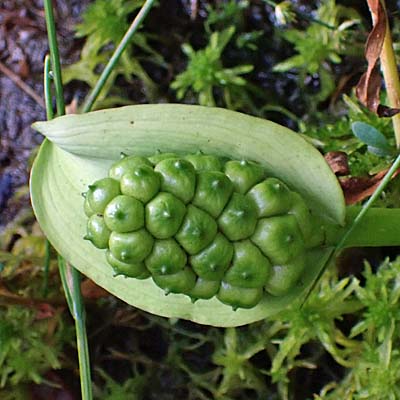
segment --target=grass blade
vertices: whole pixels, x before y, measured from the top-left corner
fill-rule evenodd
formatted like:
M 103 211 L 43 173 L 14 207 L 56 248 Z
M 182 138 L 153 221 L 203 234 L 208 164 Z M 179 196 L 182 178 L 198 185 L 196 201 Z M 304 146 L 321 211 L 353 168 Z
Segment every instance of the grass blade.
M 61 70 L 60 60 L 58 47 L 57 42 L 56 32 L 53 9 L 51 0 L 45 0 L 44 3 L 46 24 L 47 28 L 50 51 L 50 55 L 53 73 L 54 75 L 54 82 L 56 94 L 56 98 L 57 110 L 58 115 L 65 115 L 65 108 L 63 90 Z
M 64 258 L 59 255 L 58 260 L 59 270 L 68 306 L 71 313 L 75 321 L 77 343 L 77 347 L 79 358 L 79 366 L 81 385 L 82 400 L 92 400 L 92 391 L 90 365 L 88 344 L 86 328 L 86 315 L 80 288 L 81 274 L 73 267 L 70 264 L 66 263 Z

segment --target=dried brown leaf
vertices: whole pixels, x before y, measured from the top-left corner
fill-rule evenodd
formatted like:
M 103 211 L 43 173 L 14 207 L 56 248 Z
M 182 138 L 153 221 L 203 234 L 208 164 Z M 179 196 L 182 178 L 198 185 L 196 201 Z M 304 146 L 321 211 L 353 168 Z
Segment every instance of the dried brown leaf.
M 361 77 L 356 87 L 356 94 L 361 103 L 380 117 L 391 117 L 400 112 L 400 109 L 387 107 L 380 104 L 380 91 L 382 83 L 382 78 L 378 66 L 384 43 L 387 26 L 387 17 L 385 9 L 379 0 L 367 0 L 368 4 L 373 20 L 373 28 L 368 37 L 365 50 L 365 57 L 368 63 L 367 71 Z
M 337 151 L 333 151 L 325 154 L 324 157 L 327 162 L 332 170 L 336 175 L 341 176 L 348 175 L 350 172 L 348 162 L 348 157 L 346 153 L 345 152 Z
M 381 171 L 375 175 L 370 177 L 358 177 L 344 178 L 340 179 L 340 183 L 344 193 L 345 199 L 347 205 L 351 205 L 359 202 L 372 195 L 386 174 L 388 169 Z M 400 169 L 395 172 L 392 179 L 400 174 Z
M 381 77 L 378 68 L 378 62 L 382 49 L 386 31 L 386 16 L 385 11 L 379 0 L 368 0 L 368 4 L 373 18 L 373 28 L 368 37 L 365 50 L 365 56 L 368 63 L 367 71 L 362 76 L 356 88 L 356 93 L 359 100 L 369 109 L 374 112 L 377 112 L 379 104 L 379 94 L 381 83 Z
M 379 117 L 392 117 L 400 112 L 400 108 L 393 108 L 386 106 L 383 105 L 379 105 L 378 108 L 377 113 Z

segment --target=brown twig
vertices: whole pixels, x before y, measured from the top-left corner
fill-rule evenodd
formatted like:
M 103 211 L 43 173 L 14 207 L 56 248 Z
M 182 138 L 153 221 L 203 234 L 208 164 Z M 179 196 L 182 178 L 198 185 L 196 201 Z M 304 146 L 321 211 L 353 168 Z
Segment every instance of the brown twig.
M 45 108 L 45 104 L 43 99 L 28 85 L 16 74 L 2 63 L 1 61 L 0 63 L 0 72 L 1 72 L 11 80 L 22 90 L 38 103 L 41 107 Z

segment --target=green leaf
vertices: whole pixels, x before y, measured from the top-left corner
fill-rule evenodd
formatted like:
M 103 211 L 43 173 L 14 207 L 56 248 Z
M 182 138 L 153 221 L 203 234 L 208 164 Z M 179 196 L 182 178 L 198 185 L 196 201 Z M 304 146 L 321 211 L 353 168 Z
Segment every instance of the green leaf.
M 276 72 L 286 72 L 292 69 L 297 68 L 301 68 L 306 62 L 303 56 L 301 55 L 295 55 L 277 64 L 273 67 L 273 71 Z
M 389 152 L 390 155 L 392 153 L 391 148 L 386 138 L 382 133 L 372 126 L 366 123 L 359 121 L 357 121 L 352 123 L 351 127 L 353 132 L 356 137 L 371 148 L 380 150 L 385 153 Z
M 87 189 L 87 185 L 105 176 L 113 161 L 119 159 L 120 153 L 150 155 L 157 151 L 183 153 L 193 153 L 200 150 L 205 153 L 239 159 L 243 158 L 260 162 L 270 174 L 283 180 L 293 189 L 301 193 L 315 214 L 326 216 L 337 223 L 343 223 L 345 214 L 343 195 L 335 177 L 318 151 L 293 132 L 274 123 L 223 109 L 194 106 L 165 104 L 131 106 L 79 115 L 71 115 L 60 117 L 48 122 L 36 122 L 33 127 L 49 138 L 43 144 L 33 167 L 31 179 L 31 198 L 38 221 L 54 247 L 66 260 L 105 289 L 132 305 L 158 315 L 188 319 L 199 323 L 220 326 L 238 326 L 262 319 L 280 310 L 303 295 L 321 270 L 330 252 L 329 248 L 315 250 L 308 254 L 308 269 L 300 284 L 288 296 L 277 298 L 266 296 L 260 304 L 252 309 L 235 311 L 216 300 L 200 300 L 193 304 L 187 296 L 172 294 L 168 296 L 149 279 L 142 281 L 130 278 L 113 277 L 113 272 L 105 260 L 104 252 L 96 249 L 83 239 L 86 228 L 86 220 L 81 193 Z

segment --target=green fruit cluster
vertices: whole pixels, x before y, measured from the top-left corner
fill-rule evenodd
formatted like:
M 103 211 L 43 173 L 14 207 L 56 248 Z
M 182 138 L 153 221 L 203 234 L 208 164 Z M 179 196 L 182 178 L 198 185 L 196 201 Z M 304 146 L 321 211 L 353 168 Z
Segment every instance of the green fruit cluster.
M 167 293 L 179 293 L 187 295 L 193 300 L 217 297 L 220 301 L 233 307 L 251 308 L 258 304 L 264 295 L 282 296 L 291 290 L 301 277 L 305 267 L 307 249 L 320 243 L 322 239 L 313 225 L 313 219 L 302 197 L 288 188 L 282 181 L 273 177 L 267 177 L 263 168 L 255 162 L 231 160 L 225 161 L 211 155 L 195 154 L 184 156 L 160 153 L 148 158 L 137 156 L 124 156 L 110 168 L 109 176 L 93 183 L 85 194 L 84 210 L 88 218 L 86 239 L 99 249 L 106 249 L 106 258 L 116 274 L 139 279 L 150 278 Z

